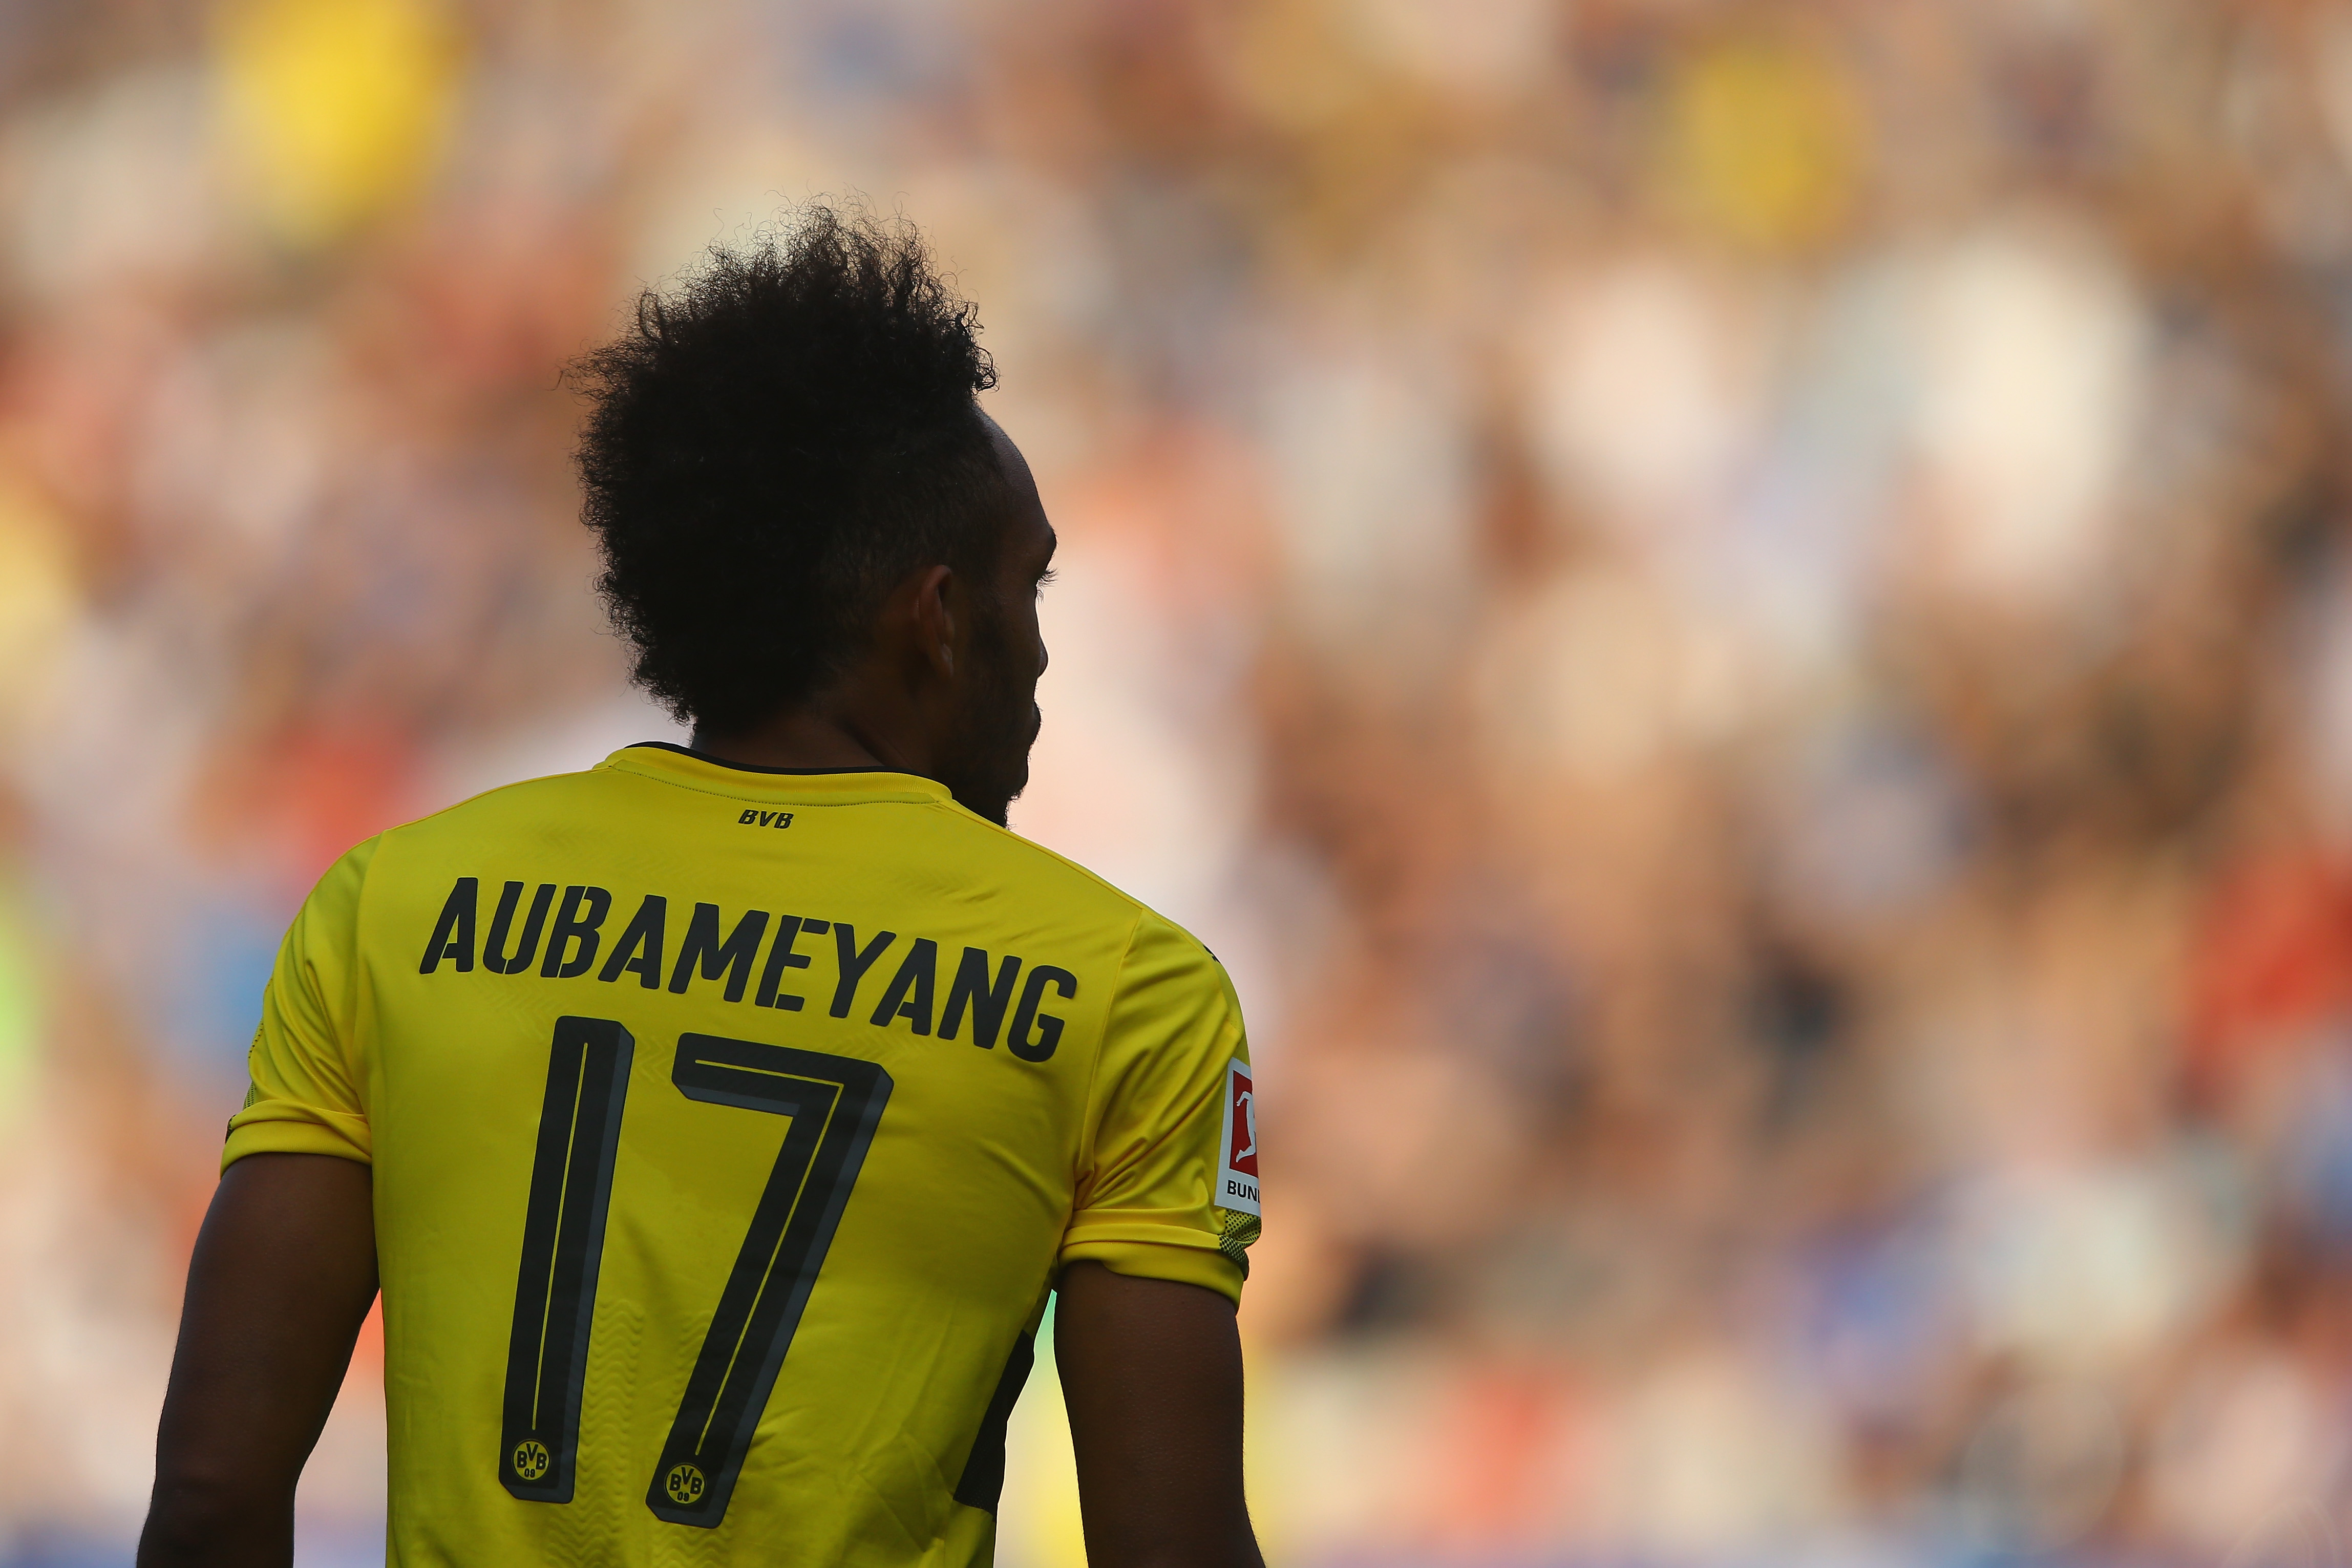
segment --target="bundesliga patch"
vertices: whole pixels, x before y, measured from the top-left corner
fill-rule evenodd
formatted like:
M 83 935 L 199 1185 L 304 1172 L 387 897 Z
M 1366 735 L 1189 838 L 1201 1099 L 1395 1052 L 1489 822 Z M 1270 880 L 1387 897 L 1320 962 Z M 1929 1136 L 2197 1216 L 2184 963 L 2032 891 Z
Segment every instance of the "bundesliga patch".
M 1250 1067 L 1232 1060 L 1227 1068 L 1223 1121 L 1222 1150 L 1214 1205 L 1255 1215 L 1260 1215 L 1256 1119 Z

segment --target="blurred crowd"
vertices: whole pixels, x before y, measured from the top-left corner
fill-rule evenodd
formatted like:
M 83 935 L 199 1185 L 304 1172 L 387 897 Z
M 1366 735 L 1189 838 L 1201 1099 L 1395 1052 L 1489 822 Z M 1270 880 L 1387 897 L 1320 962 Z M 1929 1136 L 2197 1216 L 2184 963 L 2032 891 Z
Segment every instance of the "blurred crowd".
M 1254 1353 L 1255 1499 L 1272 1554 L 1296 1563 L 2338 1564 L 2352 1515 L 2352 5 L 2341 0 L 0 0 L 0 1564 L 128 1560 L 184 1266 L 278 934 L 313 878 L 353 840 L 477 790 L 677 731 L 626 688 L 576 516 L 563 362 L 616 331 L 633 297 L 797 199 L 856 192 L 920 224 L 980 309 L 1003 381 L 989 406 L 1028 452 L 1065 542 L 1035 783 L 1013 823 L 1184 921 L 1228 962 L 1254 1020 L 1270 1197 L 1243 1321 Z M 368 1561 L 383 1479 L 368 1342 L 305 1492 L 305 1559 Z M 1014 1568 L 1073 1562 L 1066 1485 L 1033 1418 L 1017 1448 L 1003 1557 Z

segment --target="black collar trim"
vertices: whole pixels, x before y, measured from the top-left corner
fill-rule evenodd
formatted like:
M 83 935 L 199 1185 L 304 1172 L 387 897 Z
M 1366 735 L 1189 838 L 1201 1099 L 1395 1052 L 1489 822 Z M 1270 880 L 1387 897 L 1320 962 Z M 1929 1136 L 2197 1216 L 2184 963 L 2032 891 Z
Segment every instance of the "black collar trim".
M 844 774 L 892 773 L 910 777 L 920 777 L 901 770 L 877 766 L 854 766 L 814 768 L 785 768 L 738 763 L 673 742 L 658 741 L 647 741 L 631 744 L 627 749 L 649 748 L 667 751 L 729 770 L 761 774 L 796 776 Z

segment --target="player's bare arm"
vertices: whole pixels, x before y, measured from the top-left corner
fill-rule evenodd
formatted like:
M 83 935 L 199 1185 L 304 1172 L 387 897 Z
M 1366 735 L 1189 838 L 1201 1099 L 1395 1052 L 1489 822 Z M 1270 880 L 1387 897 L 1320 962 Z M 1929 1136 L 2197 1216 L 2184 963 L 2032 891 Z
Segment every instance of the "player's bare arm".
M 1233 1303 L 1213 1291 L 1178 1282 L 1124 1277 L 1093 1262 L 1073 1264 L 1060 1282 L 1055 1348 L 1076 1449 L 1085 1531 L 1090 1568 L 1194 1568 L 1206 1563 L 1256 1568 L 1262 1563 L 1244 1501 L 1242 1467 L 1243 1363 Z
M 377 1290 L 369 1169 L 356 1163 L 324 1155 L 267 1153 L 238 1162 L 224 1174 L 196 1242 L 173 1372 L 160 1424 L 154 1497 L 137 1557 L 141 1568 L 239 1568 L 291 1562 L 295 1484 L 341 1384 L 356 1335 Z

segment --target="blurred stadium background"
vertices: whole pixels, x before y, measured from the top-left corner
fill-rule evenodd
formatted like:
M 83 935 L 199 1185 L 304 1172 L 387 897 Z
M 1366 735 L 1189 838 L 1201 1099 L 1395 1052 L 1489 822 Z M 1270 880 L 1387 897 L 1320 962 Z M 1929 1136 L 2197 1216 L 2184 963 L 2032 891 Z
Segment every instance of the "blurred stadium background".
M 856 190 L 919 221 L 978 300 L 1004 381 L 990 405 L 1029 452 L 1066 542 L 1036 784 L 1014 824 L 1159 904 L 1225 954 L 1250 1009 L 1264 1086 L 1269 1218 L 1249 1296 L 1256 1504 L 1272 1559 L 1297 1565 L 2335 1564 L 2352 1479 L 2352 5 L 2337 0 L 709 0 L 0 1 L 0 1564 L 123 1563 L 142 1510 L 183 1269 L 274 942 L 312 878 L 352 840 L 482 788 L 674 731 L 624 688 L 574 515 L 562 361 L 614 331 L 631 292 L 800 196 Z M 303 1562 L 359 1564 L 381 1551 L 380 1352 L 367 1341 L 302 1496 Z M 1009 1568 L 1081 1561 L 1053 1379 L 1040 1375 L 1020 1414 L 1002 1552 Z

